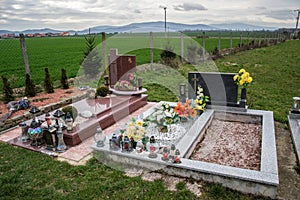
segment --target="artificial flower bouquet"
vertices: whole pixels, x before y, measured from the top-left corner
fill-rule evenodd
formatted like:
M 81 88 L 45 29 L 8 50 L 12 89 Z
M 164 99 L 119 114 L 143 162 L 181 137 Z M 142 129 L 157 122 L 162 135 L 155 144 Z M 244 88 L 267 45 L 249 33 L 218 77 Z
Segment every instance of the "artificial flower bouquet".
M 180 116 L 178 117 L 185 118 L 195 118 L 197 116 L 197 112 L 194 108 L 191 103 L 192 101 L 188 99 L 187 98 L 185 103 L 178 102 L 175 108 L 174 107 L 175 112 Z
M 248 72 L 244 69 L 240 69 L 238 73 L 233 77 L 235 78 L 233 78 L 235 83 L 240 86 L 244 87 L 244 88 L 253 81 L 253 78 L 251 77 L 249 72 Z
M 145 128 L 147 127 L 147 123 L 140 119 L 137 119 L 133 118 L 128 122 L 127 122 L 125 126 L 126 126 L 125 129 L 121 129 L 120 131 L 123 136 L 127 136 L 135 141 L 141 140 L 145 135 Z
M 205 95 L 204 96 L 204 91 L 202 87 L 200 86 L 198 86 L 196 99 L 194 100 L 193 105 L 194 109 L 198 111 L 202 112 L 204 111 L 206 107 L 208 102 L 209 102 L 209 97 Z
M 124 79 L 120 80 L 115 84 L 114 89 L 122 91 L 136 91 L 137 89 L 137 79 L 135 75 L 136 74 L 130 73 L 126 73 L 124 77 L 125 77 Z
M 146 119 L 149 121 L 155 123 L 158 125 L 162 125 L 164 126 L 172 124 L 179 122 L 179 116 L 175 111 L 168 103 L 164 102 L 159 105 L 160 106 L 155 107 L 155 111 Z

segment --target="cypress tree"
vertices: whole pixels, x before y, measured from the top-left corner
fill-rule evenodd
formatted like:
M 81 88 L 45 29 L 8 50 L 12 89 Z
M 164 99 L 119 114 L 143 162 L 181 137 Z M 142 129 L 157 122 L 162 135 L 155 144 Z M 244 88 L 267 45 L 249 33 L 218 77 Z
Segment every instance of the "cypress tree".
M 6 78 L 3 74 L 2 76 L 3 86 L 4 99 L 3 99 L 5 103 L 7 103 L 16 99 L 15 98 L 13 95 L 13 91 L 11 87 L 10 88 L 10 83 L 8 81 L 7 76 Z
M 25 96 L 33 97 L 36 95 L 35 84 L 34 86 L 34 81 L 31 79 L 30 74 L 27 73 L 26 75 L 25 86 Z
M 54 93 L 53 84 L 51 80 L 50 75 L 48 69 L 49 68 L 45 68 L 45 77 L 44 84 L 44 88 L 47 93 Z
M 84 53 L 84 58 L 82 62 L 82 66 L 85 74 L 86 75 L 92 78 L 94 78 L 99 74 L 101 65 L 102 65 L 101 62 L 102 61 L 100 56 L 99 53 L 95 47 L 96 47 L 95 36 L 92 36 L 90 35 L 86 37 L 85 38 L 87 48 L 85 52 Z
M 64 89 L 69 89 L 68 79 L 67 78 L 66 71 L 63 67 L 61 70 L 61 80 L 60 78 L 61 83 L 61 87 Z

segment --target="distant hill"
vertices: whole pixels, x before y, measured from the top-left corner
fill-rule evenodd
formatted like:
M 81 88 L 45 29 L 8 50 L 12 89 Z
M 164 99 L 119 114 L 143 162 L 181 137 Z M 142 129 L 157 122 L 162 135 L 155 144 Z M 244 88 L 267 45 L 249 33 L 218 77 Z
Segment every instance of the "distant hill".
M 238 30 L 245 31 L 250 30 L 248 31 L 257 30 L 275 30 L 278 28 L 272 27 L 265 27 L 253 25 L 242 23 L 232 23 L 230 24 L 210 24 L 210 26 L 216 28 L 214 29 L 223 30 Z
M 70 30 L 56 30 L 48 28 L 38 29 L 30 29 L 22 31 L 4 30 L 0 30 L 0 35 L 10 33 L 18 34 L 21 33 L 27 34 L 32 33 L 30 34 L 39 33 L 50 33 L 68 32 L 72 35 L 76 33 L 81 34 L 86 34 L 90 32 L 93 33 L 98 33 L 102 32 L 111 33 L 121 33 L 128 32 L 126 33 L 135 32 L 164 32 L 164 27 L 165 25 L 163 21 L 157 21 L 159 22 L 154 22 L 132 23 L 127 25 L 121 26 L 111 26 L 107 25 L 103 26 L 97 26 L 82 30 L 78 31 Z M 243 23 L 221 24 L 212 24 L 208 25 L 202 24 L 186 24 L 170 22 L 167 22 L 167 31 L 172 32 L 183 31 L 190 30 L 188 31 L 199 30 L 239 30 L 243 31 L 248 30 L 250 31 L 255 30 L 273 30 L 278 29 L 273 27 L 266 27 L 247 24 Z

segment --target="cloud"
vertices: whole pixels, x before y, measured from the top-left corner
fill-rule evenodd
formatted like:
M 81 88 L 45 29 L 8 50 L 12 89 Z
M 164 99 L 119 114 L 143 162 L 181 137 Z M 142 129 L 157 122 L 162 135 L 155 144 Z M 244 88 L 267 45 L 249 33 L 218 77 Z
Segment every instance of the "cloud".
M 175 10 L 180 11 L 189 11 L 196 10 L 200 11 L 202 10 L 206 10 L 208 9 L 203 6 L 203 5 L 196 3 L 182 3 L 184 4 L 176 5 L 173 6 Z
M 270 10 L 272 11 L 261 13 L 258 14 L 261 15 L 265 15 L 267 17 L 274 18 L 272 19 L 284 20 L 288 20 L 293 19 L 293 13 L 292 15 L 291 11 L 285 10 Z

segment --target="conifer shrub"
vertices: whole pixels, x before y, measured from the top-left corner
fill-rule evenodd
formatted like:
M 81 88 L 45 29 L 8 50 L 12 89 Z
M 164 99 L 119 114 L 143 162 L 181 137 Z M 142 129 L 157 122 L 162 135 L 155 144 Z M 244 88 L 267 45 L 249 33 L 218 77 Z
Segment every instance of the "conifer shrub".
M 69 89 L 68 79 L 67 78 L 66 71 L 63 67 L 61 70 L 61 77 L 60 81 L 61 83 L 61 87 L 64 89 Z
M 107 95 L 109 92 L 109 88 L 108 87 L 104 85 L 101 85 L 97 87 L 96 91 L 96 95 L 99 96 L 103 97 L 107 96 Z
M 34 97 L 36 94 L 36 89 L 34 83 L 35 82 L 31 79 L 30 74 L 26 73 L 25 88 L 25 96 L 32 97 Z
M 5 103 L 7 103 L 11 101 L 15 100 L 15 98 L 13 94 L 13 91 L 8 80 L 6 76 L 2 75 L 3 87 L 3 95 L 4 93 L 3 99 Z
M 45 67 L 45 75 L 44 84 L 44 88 L 47 93 L 54 93 L 53 82 L 51 81 L 50 74 L 47 67 L 46 69 Z

